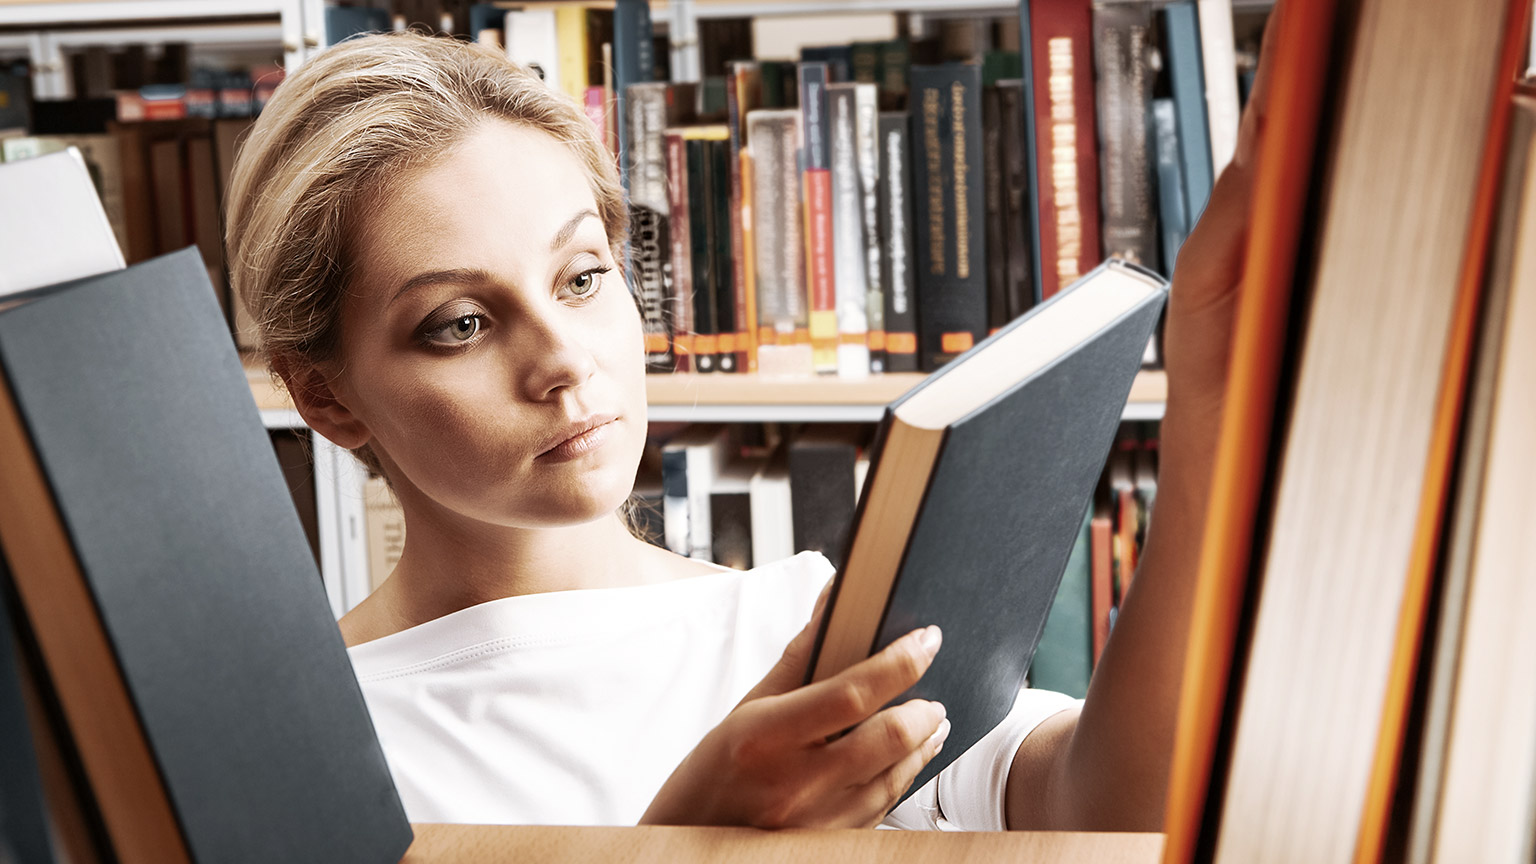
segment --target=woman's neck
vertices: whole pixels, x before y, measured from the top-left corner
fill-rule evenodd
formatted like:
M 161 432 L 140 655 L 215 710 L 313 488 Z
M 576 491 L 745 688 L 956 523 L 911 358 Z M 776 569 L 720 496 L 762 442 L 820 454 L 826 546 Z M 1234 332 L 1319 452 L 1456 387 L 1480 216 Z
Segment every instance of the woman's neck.
M 416 512 L 405 502 L 408 529 L 404 549 L 395 570 L 383 585 L 340 621 L 344 638 L 349 646 L 397 632 L 474 605 L 516 595 L 580 589 L 626 587 L 675 578 L 679 573 L 648 552 L 652 547 L 631 535 L 616 512 L 587 523 L 557 527 L 513 528 L 469 522 L 431 512 Z

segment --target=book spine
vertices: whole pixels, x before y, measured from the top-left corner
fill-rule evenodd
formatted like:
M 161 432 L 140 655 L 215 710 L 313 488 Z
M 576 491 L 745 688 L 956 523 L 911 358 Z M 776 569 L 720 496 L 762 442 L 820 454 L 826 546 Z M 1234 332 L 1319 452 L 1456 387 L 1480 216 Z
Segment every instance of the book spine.
M 1189 224 L 1184 175 L 1180 155 L 1179 134 L 1175 107 L 1171 99 L 1161 98 L 1153 100 L 1152 115 L 1154 124 L 1159 216 L 1161 231 L 1162 274 L 1171 278 L 1179 250 L 1189 230 Z
M 687 178 L 687 205 L 689 212 L 691 295 L 693 343 L 693 370 L 701 373 L 718 372 L 717 358 L 716 269 L 713 241 L 715 233 L 711 182 L 713 174 L 707 141 L 690 137 L 685 142 L 685 171 Z
M 988 333 L 997 332 L 1010 320 L 1006 287 L 1006 229 L 1004 207 L 1004 183 L 1000 93 L 996 86 L 984 86 L 982 91 L 983 173 L 985 220 L 986 280 L 986 313 Z
M 1098 227 L 1098 165 L 1093 100 L 1090 5 L 1076 0 L 1030 0 L 1032 73 L 1034 92 L 1040 242 L 1044 259 L 1037 299 L 1048 298 L 1096 266 L 1101 257 Z
M 582 104 L 588 83 L 588 43 L 586 9 L 580 6 L 559 6 L 554 9 L 560 86 L 577 104 Z
M 1192 228 L 1203 212 L 1214 182 L 1199 28 L 1194 0 L 1178 0 L 1163 9 L 1167 46 L 1169 77 L 1178 125 L 1178 139 L 1185 184 L 1188 225 Z
M 1002 138 L 1005 240 L 1005 292 L 1007 299 L 1009 321 L 1027 312 L 1035 304 L 1032 282 L 1035 268 L 1029 240 L 1033 228 L 1030 199 L 1033 176 L 1028 167 L 1023 137 L 1024 129 L 1024 85 L 1021 79 L 999 81 L 998 87 Z
M 884 306 L 886 369 L 895 373 L 918 370 L 917 350 L 915 288 L 911 207 L 911 178 L 909 137 L 910 117 L 906 112 L 882 112 L 879 117 L 879 223 L 878 236 L 884 247 L 881 259 L 882 283 L 885 287 Z
M 664 138 L 670 95 L 666 84 L 643 84 L 627 87 L 623 128 L 627 128 L 630 227 L 629 274 L 641 312 L 648 371 L 671 371 L 673 367 L 668 310 L 672 275 L 666 152 Z
M 830 133 L 834 264 L 838 328 L 837 371 L 843 377 L 863 377 L 869 375 L 866 253 L 863 226 L 863 205 L 855 142 L 855 84 L 833 84 L 826 89 L 831 117 Z
M 880 43 L 879 92 L 881 110 L 905 110 L 909 89 L 910 61 L 910 46 L 906 38 L 897 38 Z
M 932 370 L 972 347 L 984 334 L 986 322 L 984 242 L 982 236 L 985 214 L 981 191 L 976 185 L 981 165 L 980 67 L 973 64 L 948 64 L 941 66 L 913 66 L 912 79 L 916 133 L 913 164 L 916 223 L 919 360 L 924 370 Z
M 1240 121 L 1240 116 L 1232 0 L 1197 0 L 1209 136 L 1214 176 L 1218 176 L 1234 155 Z
M 873 84 L 856 84 L 855 91 L 854 141 L 859 175 L 862 208 L 861 228 L 866 260 L 865 271 L 867 284 L 866 305 L 868 336 L 869 370 L 875 374 L 885 371 L 884 285 L 882 275 L 878 209 L 879 161 L 877 140 L 878 134 L 878 88 Z
M 729 139 L 730 213 L 730 234 L 731 260 L 739 265 L 733 268 L 734 318 L 732 325 L 736 369 L 743 371 L 756 371 L 756 295 L 753 269 L 749 263 L 750 249 L 747 234 L 750 230 L 751 217 L 746 205 L 747 197 L 746 186 L 751 174 L 743 170 L 745 146 L 745 116 L 761 104 L 761 75 L 756 63 L 734 62 L 728 65 L 727 84 L 727 119 Z
M 835 283 L 829 140 L 829 115 L 826 89 L 829 75 L 826 63 L 801 63 L 797 69 L 804 140 L 802 147 L 802 177 L 806 254 L 807 282 L 810 298 L 808 323 L 815 371 L 819 373 L 836 373 L 837 367 L 838 324 Z
M 679 555 L 688 556 L 691 552 L 688 498 L 687 467 L 688 463 L 686 449 L 667 449 L 662 454 L 663 500 L 663 537 L 666 548 Z
M 670 329 L 673 334 L 673 351 L 676 371 L 685 372 L 694 370 L 693 299 L 693 277 L 692 216 L 689 201 L 688 156 L 686 142 L 681 131 L 669 130 L 664 133 L 668 173 L 668 189 L 670 216 L 671 266 Z
M 799 112 L 791 109 L 753 111 L 748 116 L 748 142 L 753 173 L 752 231 L 759 316 L 758 342 L 760 366 L 766 366 L 770 354 L 776 359 L 795 345 L 805 346 L 806 362 L 800 371 L 810 374 L 807 301 L 805 284 L 804 245 L 802 238 L 798 159 L 801 137 Z
M 627 107 L 628 89 L 631 85 L 652 82 L 655 76 L 654 52 L 649 0 L 614 0 L 613 75 L 617 117 L 629 117 Z M 618 126 L 618 161 L 623 187 L 629 191 L 629 149 L 631 145 L 627 124 L 621 122 Z
M 1093 13 L 1094 41 L 1098 86 L 1097 103 L 1101 147 L 1103 236 L 1104 254 L 1149 267 L 1156 261 L 1157 229 L 1153 204 L 1151 145 L 1149 138 L 1151 89 L 1150 56 L 1151 9 L 1140 4 L 1096 6 Z
M 1107 507 L 1095 511 L 1090 523 L 1090 539 L 1093 651 L 1093 657 L 1095 666 L 1107 642 L 1113 621 L 1114 609 L 1113 524 Z
M 733 222 L 739 225 L 733 217 L 731 178 L 733 163 L 730 140 L 711 140 L 706 143 L 705 152 L 708 159 L 708 187 L 710 199 L 711 284 L 717 342 L 715 364 L 717 372 L 745 371 L 737 362 L 736 331 L 738 312 L 735 272 L 740 269 L 733 254 Z

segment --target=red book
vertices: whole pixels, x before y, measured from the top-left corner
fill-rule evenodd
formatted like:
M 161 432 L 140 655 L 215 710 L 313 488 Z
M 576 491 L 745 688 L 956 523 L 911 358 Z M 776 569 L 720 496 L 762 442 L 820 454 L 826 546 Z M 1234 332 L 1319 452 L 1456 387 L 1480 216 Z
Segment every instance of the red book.
M 1041 285 L 1037 287 L 1037 301 L 1048 298 L 1099 264 L 1102 258 L 1099 229 L 1099 192 L 1092 50 L 1092 14 L 1090 0 L 1031 0 L 1029 7 L 1031 39 L 1028 53 L 1033 83 L 1040 220 Z

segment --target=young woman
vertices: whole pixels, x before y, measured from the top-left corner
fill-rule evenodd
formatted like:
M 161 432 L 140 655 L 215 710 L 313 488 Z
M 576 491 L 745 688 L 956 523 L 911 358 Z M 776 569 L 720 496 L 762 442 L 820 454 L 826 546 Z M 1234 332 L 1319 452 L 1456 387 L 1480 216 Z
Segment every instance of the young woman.
M 920 677 L 943 640 L 935 628 L 919 630 L 832 680 L 800 688 L 819 595 L 833 568 L 813 552 L 743 573 L 680 557 L 635 539 L 621 521 L 647 430 L 640 316 L 619 272 L 627 217 L 613 165 L 583 113 L 522 69 L 479 47 L 412 34 L 355 39 L 327 51 L 281 85 L 244 144 L 231 183 L 227 233 L 233 285 L 259 324 L 264 353 L 308 424 L 387 476 L 406 514 L 407 543 L 395 573 L 340 623 L 391 767 L 412 820 L 463 822 L 748 824 L 770 826 L 1159 829 L 1193 570 L 1222 387 L 1255 123 L 1250 116 L 1236 163 L 1225 173 L 1180 265 L 1167 328 L 1169 385 L 1157 519 L 1136 581 L 1085 702 L 1027 690 L 1001 727 L 888 816 L 891 806 L 948 735 L 942 706 L 922 700 L 881 708 Z

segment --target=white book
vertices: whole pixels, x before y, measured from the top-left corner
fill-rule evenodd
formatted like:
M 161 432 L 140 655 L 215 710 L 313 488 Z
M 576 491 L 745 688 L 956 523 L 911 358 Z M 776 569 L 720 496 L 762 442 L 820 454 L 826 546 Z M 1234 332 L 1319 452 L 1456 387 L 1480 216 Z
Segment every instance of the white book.
M 1198 0 L 1197 10 L 1207 106 L 1207 113 L 1213 172 L 1213 178 L 1219 175 L 1235 154 L 1240 118 L 1232 8 L 1232 0 Z
M 75 148 L 61 152 L 0 164 L 0 296 L 125 268 L 125 261 L 83 157 Z
M 787 448 L 781 448 L 774 456 L 761 466 L 749 483 L 754 563 L 758 566 L 791 557 L 795 554 L 792 515 L 792 502 L 787 461 Z
M 561 86 L 556 14 L 553 9 L 508 10 L 505 21 L 506 41 L 506 52 L 508 59 L 529 66 L 535 66 L 542 71 L 545 83 L 558 90 Z

